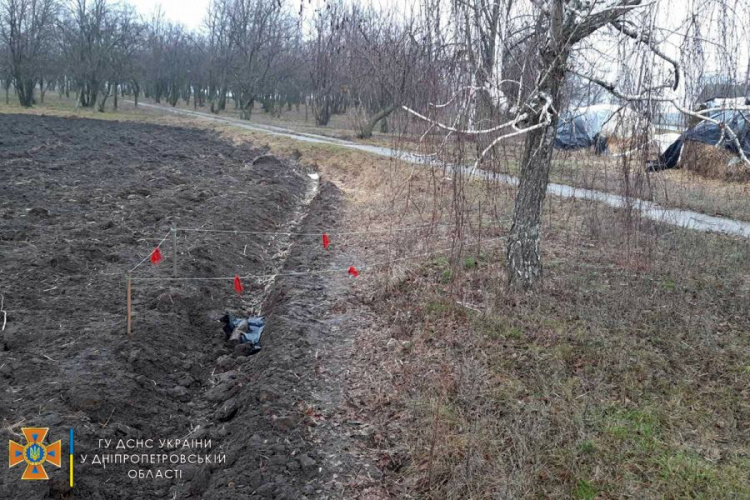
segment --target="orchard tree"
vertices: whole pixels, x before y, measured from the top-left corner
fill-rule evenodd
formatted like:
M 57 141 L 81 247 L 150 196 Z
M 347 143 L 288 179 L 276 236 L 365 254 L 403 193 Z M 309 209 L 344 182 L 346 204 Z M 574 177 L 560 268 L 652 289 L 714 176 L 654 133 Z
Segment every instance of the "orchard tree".
M 486 69 L 455 91 L 450 100 L 462 98 L 469 103 L 468 109 L 476 108 L 477 94 L 489 95 L 491 106 L 507 118 L 497 125 L 477 127 L 474 120 L 463 121 L 469 125 L 463 128 L 449 125 L 405 106 L 407 111 L 436 127 L 450 132 L 492 139 L 479 155 L 477 166 L 501 141 L 521 135 L 525 141 L 520 162 L 519 183 L 514 205 L 513 218 L 505 249 L 508 282 L 515 287 L 528 290 L 538 284 L 542 278 L 541 237 L 541 214 L 549 180 L 556 128 L 564 104 L 563 85 L 573 75 L 597 85 L 624 102 L 663 102 L 676 106 L 681 112 L 718 123 L 704 115 L 696 115 L 678 102 L 681 73 L 679 61 L 669 55 L 663 47 L 665 38 L 657 36 L 656 9 L 659 0 L 540 0 L 522 5 L 501 4 L 500 13 L 508 27 L 496 30 L 494 48 L 522 45 L 525 40 L 533 40 L 534 51 L 528 59 L 527 73 L 534 75 L 533 86 L 525 91 L 516 93 L 516 100 L 509 98 L 503 68 L 505 58 L 487 49 L 487 40 L 474 33 L 488 33 L 492 36 L 497 3 L 479 1 L 473 4 L 479 11 L 468 18 L 485 16 L 490 19 L 489 30 L 473 29 L 465 16 L 458 16 L 453 32 L 460 52 L 466 60 L 482 60 L 480 65 L 468 65 L 472 69 L 481 68 L 493 60 L 492 72 Z M 629 93 L 625 87 L 601 77 L 596 67 L 580 69 L 576 58 L 584 48 L 596 50 L 605 35 L 625 43 L 639 55 L 638 62 L 642 67 L 654 68 L 654 61 L 661 61 L 665 68 L 638 82 L 636 93 Z M 728 139 L 738 144 L 736 135 L 729 127 L 725 127 Z M 516 87 L 523 87 L 523 80 L 509 82 Z
M 121 10 L 119 6 L 114 6 L 105 0 L 74 0 L 60 24 L 60 28 L 68 62 L 68 69 L 76 85 L 78 105 L 82 107 L 97 107 L 102 112 L 107 100 L 115 89 L 117 73 L 123 71 L 126 64 L 125 59 L 129 58 L 138 36 L 134 12 L 130 9 Z
M 30 107 L 34 102 L 34 90 L 42 74 L 54 40 L 54 25 L 56 21 L 58 6 L 55 0 L 0 0 L 0 40 L 4 46 L 3 52 L 6 58 L 7 70 L 13 81 L 21 106 Z M 6 79 L 6 96 L 11 82 Z
M 225 110 L 229 81 L 229 73 L 231 54 L 229 13 L 230 3 L 223 0 L 211 0 L 204 24 L 207 33 L 206 48 L 206 58 L 208 86 L 207 95 L 211 112 L 216 113 Z
M 148 23 L 144 45 L 145 95 L 159 104 L 164 98 L 171 106 L 176 106 L 180 98 L 184 96 L 189 85 L 189 77 L 190 65 L 193 60 L 191 56 L 192 44 L 190 36 L 182 26 L 167 22 L 161 11 L 157 11 Z
M 229 49 L 228 76 L 234 98 L 242 119 L 250 119 L 255 102 L 271 88 L 278 74 L 278 63 L 285 50 L 295 24 L 286 12 L 282 3 L 259 0 L 222 0 L 230 3 L 225 8 L 227 12 Z
M 341 63 L 345 58 L 346 27 L 350 20 L 349 14 L 345 5 L 340 0 L 327 4 L 316 12 L 313 21 L 313 34 L 310 44 L 310 56 L 311 62 L 310 77 L 312 88 L 312 102 L 313 112 L 317 124 L 324 126 L 328 124 L 332 115 L 341 110 L 347 89 L 345 75 L 343 70 L 345 66 Z
M 369 8 L 365 10 L 352 8 L 351 21 L 348 25 L 346 58 L 344 62 L 347 68 L 350 93 L 357 104 L 359 110 L 358 137 L 363 138 L 370 138 L 377 123 L 385 124 L 388 116 L 404 103 L 409 102 L 414 94 L 421 90 L 426 71 L 424 62 L 425 48 L 416 38 L 416 23 L 412 20 L 397 20 L 394 14 Z M 381 130 L 388 128 L 381 125 Z

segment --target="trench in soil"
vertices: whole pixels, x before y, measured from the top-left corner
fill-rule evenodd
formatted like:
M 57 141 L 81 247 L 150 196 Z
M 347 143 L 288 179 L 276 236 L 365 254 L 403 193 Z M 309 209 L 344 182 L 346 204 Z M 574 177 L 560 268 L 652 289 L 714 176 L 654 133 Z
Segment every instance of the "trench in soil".
M 125 337 L 124 272 L 149 252 L 168 227 L 242 229 L 273 233 L 320 232 L 333 227 L 339 195 L 331 184 L 316 182 L 303 167 L 265 155 L 266 151 L 232 144 L 207 131 L 154 125 L 18 115 L 0 115 L 0 171 L 8 184 L 0 204 L 0 288 L 9 317 L 0 348 L 0 416 L 4 438 L 20 441 L 20 426 L 50 427 L 50 439 L 61 439 L 72 427 L 76 433 L 76 488 L 69 490 L 66 468 L 52 471 L 50 483 L 19 482 L 17 468 L 0 472 L 0 498 L 140 498 L 315 497 L 324 457 L 310 442 L 310 424 L 305 413 L 315 386 L 310 329 L 320 330 L 317 320 L 327 309 L 324 287 L 312 276 L 283 274 L 283 270 L 299 271 L 331 265 L 317 238 L 290 235 L 181 235 L 179 271 L 182 276 L 279 275 L 265 282 L 246 283 L 246 293 L 240 299 L 229 283 L 204 281 L 133 282 L 134 336 Z M 160 466 L 91 465 L 92 455 L 116 451 L 99 448 L 99 439 L 211 439 L 211 453 L 226 455 L 223 464 L 179 465 L 181 479 L 132 480 L 127 469 L 152 470 Z M 225 312 L 263 313 L 267 318 L 261 353 L 249 357 L 239 348 L 225 342 L 218 318 Z M 142 268 L 142 276 L 171 277 L 170 246 L 166 244 L 164 265 Z

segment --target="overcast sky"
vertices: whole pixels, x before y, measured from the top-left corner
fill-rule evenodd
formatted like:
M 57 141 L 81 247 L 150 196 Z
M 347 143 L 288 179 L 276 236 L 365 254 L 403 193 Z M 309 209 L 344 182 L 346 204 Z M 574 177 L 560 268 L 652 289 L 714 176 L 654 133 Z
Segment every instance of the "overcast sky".
M 171 21 L 179 23 L 191 29 L 196 29 L 200 26 L 210 0 L 161 0 L 158 2 L 151 0 L 129 0 L 143 16 L 149 17 L 154 11 L 157 6 L 160 5 L 167 18 Z
M 179 23 L 191 29 L 197 29 L 202 26 L 202 22 L 209 4 L 210 0 L 129 0 L 141 14 L 147 17 L 160 5 L 167 18 L 171 21 Z M 362 0 L 358 3 L 402 10 L 412 2 L 408 0 Z M 318 6 L 324 4 L 326 0 L 295 0 L 302 3 L 305 12 L 311 12 Z
M 168 20 L 179 23 L 192 30 L 200 29 L 210 0 L 129 0 L 143 16 L 148 17 L 160 6 Z M 676 27 L 685 16 L 694 9 L 693 5 L 701 0 L 659 0 L 659 10 L 661 22 Z M 355 0 L 362 4 L 371 4 L 377 7 L 395 10 L 401 13 L 414 7 L 419 3 L 413 0 Z M 748 44 L 735 39 L 728 42 L 737 48 L 733 58 L 738 67 L 734 70 L 743 75 L 748 65 Z M 704 47 L 707 57 L 705 71 L 712 72 L 723 70 L 725 65 L 715 54 L 715 46 L 708 44 Z M 297 2 L 302 5 L 305 14 L 311 13 L 318 7 L 325 4 L 325 0 L 291 0 L 289 5 L 293 5 Z M 666 52 L 673 56 L 678 56 L 679 52 L 678 46 L 680 37 L 676 35 L 673 40 L 668 40 L 663 46 Z M 710 19 L 712 23 L 716 23 L 717 19 L 726 15 L 723 11 L 716 9 L 710 9 L 699 13 L 705 18 Z M 748 35 L 746 31 L 744 36 L 739 36 L 747 40 Z M 670 45 L 670 41 L 676 42 Z

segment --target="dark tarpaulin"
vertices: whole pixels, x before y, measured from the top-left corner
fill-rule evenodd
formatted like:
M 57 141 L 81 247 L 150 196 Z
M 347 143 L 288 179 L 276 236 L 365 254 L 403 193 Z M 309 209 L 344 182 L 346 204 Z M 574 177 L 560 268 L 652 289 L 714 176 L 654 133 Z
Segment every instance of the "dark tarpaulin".
M 555 148 L 565 150 L 585 149 L 595 146 L 597 153 L 604 153 L 607 148 L 607 140 L 601 133 L 604 126 L 621 107 L 606 105 L 597 105 L 587 108 L 582 108 L 563 116 L 556 129 Z
M 224 323 L 223 330 L 228 341 L 234 337 L 241 344 L 249 344 L 251 347 L 249 354 L 255 354 L 262 349 L 260 344 L 261 338 L 265 325 L 265 321 L 264 317 L 236 317 L 227 312 L 219 321 Z
M 667 169 L 676 167 L 680 157 L 683 145 L 687 141 L 694 141 L 712 145 L 718 145 L 725 148 L 734 153 L 739 155 L 739 151 L 735 143 L 726 132 L 722 133 L 722 128 L 717 124 L 706 121 L 701 121 L 693 127 L 684 132 L 659 158 L 658 169 Z M 738 138 L 743 151 L 746 155 L 750 155 L 750 109 L 744 110 L 720 110 L 709 113 L 708 117 L 727 125 L 734 131 Z

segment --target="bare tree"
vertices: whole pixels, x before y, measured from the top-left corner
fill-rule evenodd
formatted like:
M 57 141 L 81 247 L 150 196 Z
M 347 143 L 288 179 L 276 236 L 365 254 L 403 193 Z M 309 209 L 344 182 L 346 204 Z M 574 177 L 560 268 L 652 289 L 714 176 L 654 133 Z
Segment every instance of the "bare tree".
M 405 109 L 434 127 L 472 137 L 488 136 L 493 140 L 480 152 L 477 164 L 502 141 L 520 135 L 524 135 L 524 147 L 520 163 L 519 184 L 514 207 L 513 220 L 506 246 L 506 263 L 509 284 L 525 289 L 532 287 L 540 281 L 542 270 L 540 243 L 541 212 L 548 185 L 557 121 L 564 104 L 563 85 L 573 75 L 600 86 L 616 98 L 626 102 L 668 102 L 683 113 L 695 115 L 704 120 L 713 121 L 705 115 L 697 115 L 678 103 L 677 93 L 680 83 L 681 68 L 677 59 L 669 56 L 660 45 L 653 14 L 656 1 L 630 0 L 544 0 L 532 3 L 516 11 L 509 6 L 505 16 L 514 28 L 512 33 L 506 29 L 494 47 L 511 46 L 519 40 L 532 39 L 536 50 L 528 62 L 531 74 L 535 75 L 533 87 L 525 92 L 518 92 L 514 103 L 504 92 L 497 65 L 502 65 L 504 58 L 495 56 L 494 73 L 484 72 L 456 91 L 451 100 L 462 94 L 473 100 L 480 92 L 493 97 L 492 105 L 509 117 L 500 124 L 492 126 L 475 126 L 475 120 L 466 120 L 467 127 L 448 125 L 409 108 Z M 603 32 L 620 40 L 628 40 L 632 47 L 650 55 L 639 59 L 642 64 L 653 64 L 654 59 L 662 61 L 667 69 L 632 82 L 637 93 L 628 93 L 629 83 L 619 80 L 617 86 L 594 73 L 577 70 L 573 55 Z M 479 53 L 483 62 L 489 60 L 486 43 L 482 50 L 472 45 L 471 23 L 464 14 L 453 28 L 466 59 L 470 61 Z M 477 15 L 489 17 L 492 28 L 497 3 L 478 2 L 465 4 L 480 10 Z M 726 126 L 728 138 L 737 142 L 736 134 Z M 516 79 L 512 84 L 521 88 L 525 82 Z
M 332 115 L 342 107 L 345 96 L 346 85 L 343 72 L 339 70 L 339 61 L 342 57 L 345 45 L 345 27 L 349 21 L 346 8 L 341 1 L 328 3 L 324 8 L 317 11 L 314 20 L 314 33 L 311 42 L 311 52 L 310 57 L 312 62 L 311 73 L 313 113 L 318 125 L 327 125 Z
M 187 59 L 188 75 L 187 74 L 188 83 L 185 93 L 188 100 L 192 92 L 194 110 L 205 105 L 209 90 L 210 74 L 208 59 L 208 52 L 206 40 L 203 36 L 192 34 L 189 39 Z
M 275 107 L 275 113 L 280 116 L 284 103 L 289 111 L 294 105 L 298 110 L 309 90 L 309 68 L 306 47 L 301 31 L 297 30 L 287 42 L 286 50 L 280 56 L 277 61 L 278 72 L 271 88 L 278 103 Z
M 5 99 L 6 105 L 10 103 L 9 91 L 13 81 L 11 58 L 9 52 L 9 47 L 4 43 L 0 48 L 0 80 L 2 80 L 2 84 L 5 94 Z
M 76 82 L 78 105 L 82 107 L 95 107 L 100 99 L 105 102 L 112 90 L 112 80 L 113 58 L 120 42 L 117 26 L 117 17 L 115 12 L 106 0 L 75 0 L 61 24 L 71 74 Z
M 157 11 L 148 23 L 144 54 L 144 69 L 146 74 L 144 91 L 146 96 L 152 98 L 158 103 L 163 99 L 173 106 L 177 105 L 179 99 L 189 93 L 189 77 L 190 65 L 193 60 L 191 55 L 193 43 L 190 36 L 182 26 L 167 22 L 160 11 Z
M 421 86 L 427 64 L 424 64 L 425 46 L 417 40 L 416 28 L 413 20 L 398 21 L 392 13 L 353 7 L 351 13 L 351 20 L 348 24 L 346 39 L 348 48 L 338 64 L 346 68 L 349 92 L 361 113 L 354 115 L 358 118 L 357 129 L 359 138 L 370 138 L 377 123 L 387 124 L 386 118 L 402 104 L 409 101 Z M 382 131 L 387 127 L 381 126 Z
M 57 3 L 53 0 L 1 0 L 0 5 L 0 38 L 6 47 L 10 70 L 21 106 L 30 107 L 34 102 L 34 89 L 40 76 L 45 59 L 54 38 L 54 24 L 57 13 Z
M 239 109 L 241 118 L 249 119 L 256 101 L 268 88 L 275 75 L 277 69 L 275 65 L 279 56 L 284 50 L 290 35 L 290 28 L 294 25 L 281 4 L 276 2 L 266 2 L 262 0 L 223 0 L 229 3 L 227 8 L 229 25 L 228 37 L 230 49 L 229 75 L 234 99 Z
M 143 35 L 145 30 L 132 6 L 126 4 L 120 6 L 115 12 L 115 24 L 116 42 L 110 57 L 110 69 L 108 77 L 108 87 L 107 96 L 112 91 L 114 110 L 118 109 L 118 97 L 121 85 L 131 81 L 137 86 L 139 75 L 139 63 L 137 56 L 141 48 Z M 98 111 L 103 111 L 107 99 L 106 95 L 100 102 Z
M 208 68 L 208 100 L 210 104 L 211 112 L 216 113 L 225 109 L 228 89 L 229 67 L 231 56 L 229 11 L 230 3 L 222 0 L 212 0 L 209 5 L 205 25 L 208 34 L 206 51 Z

